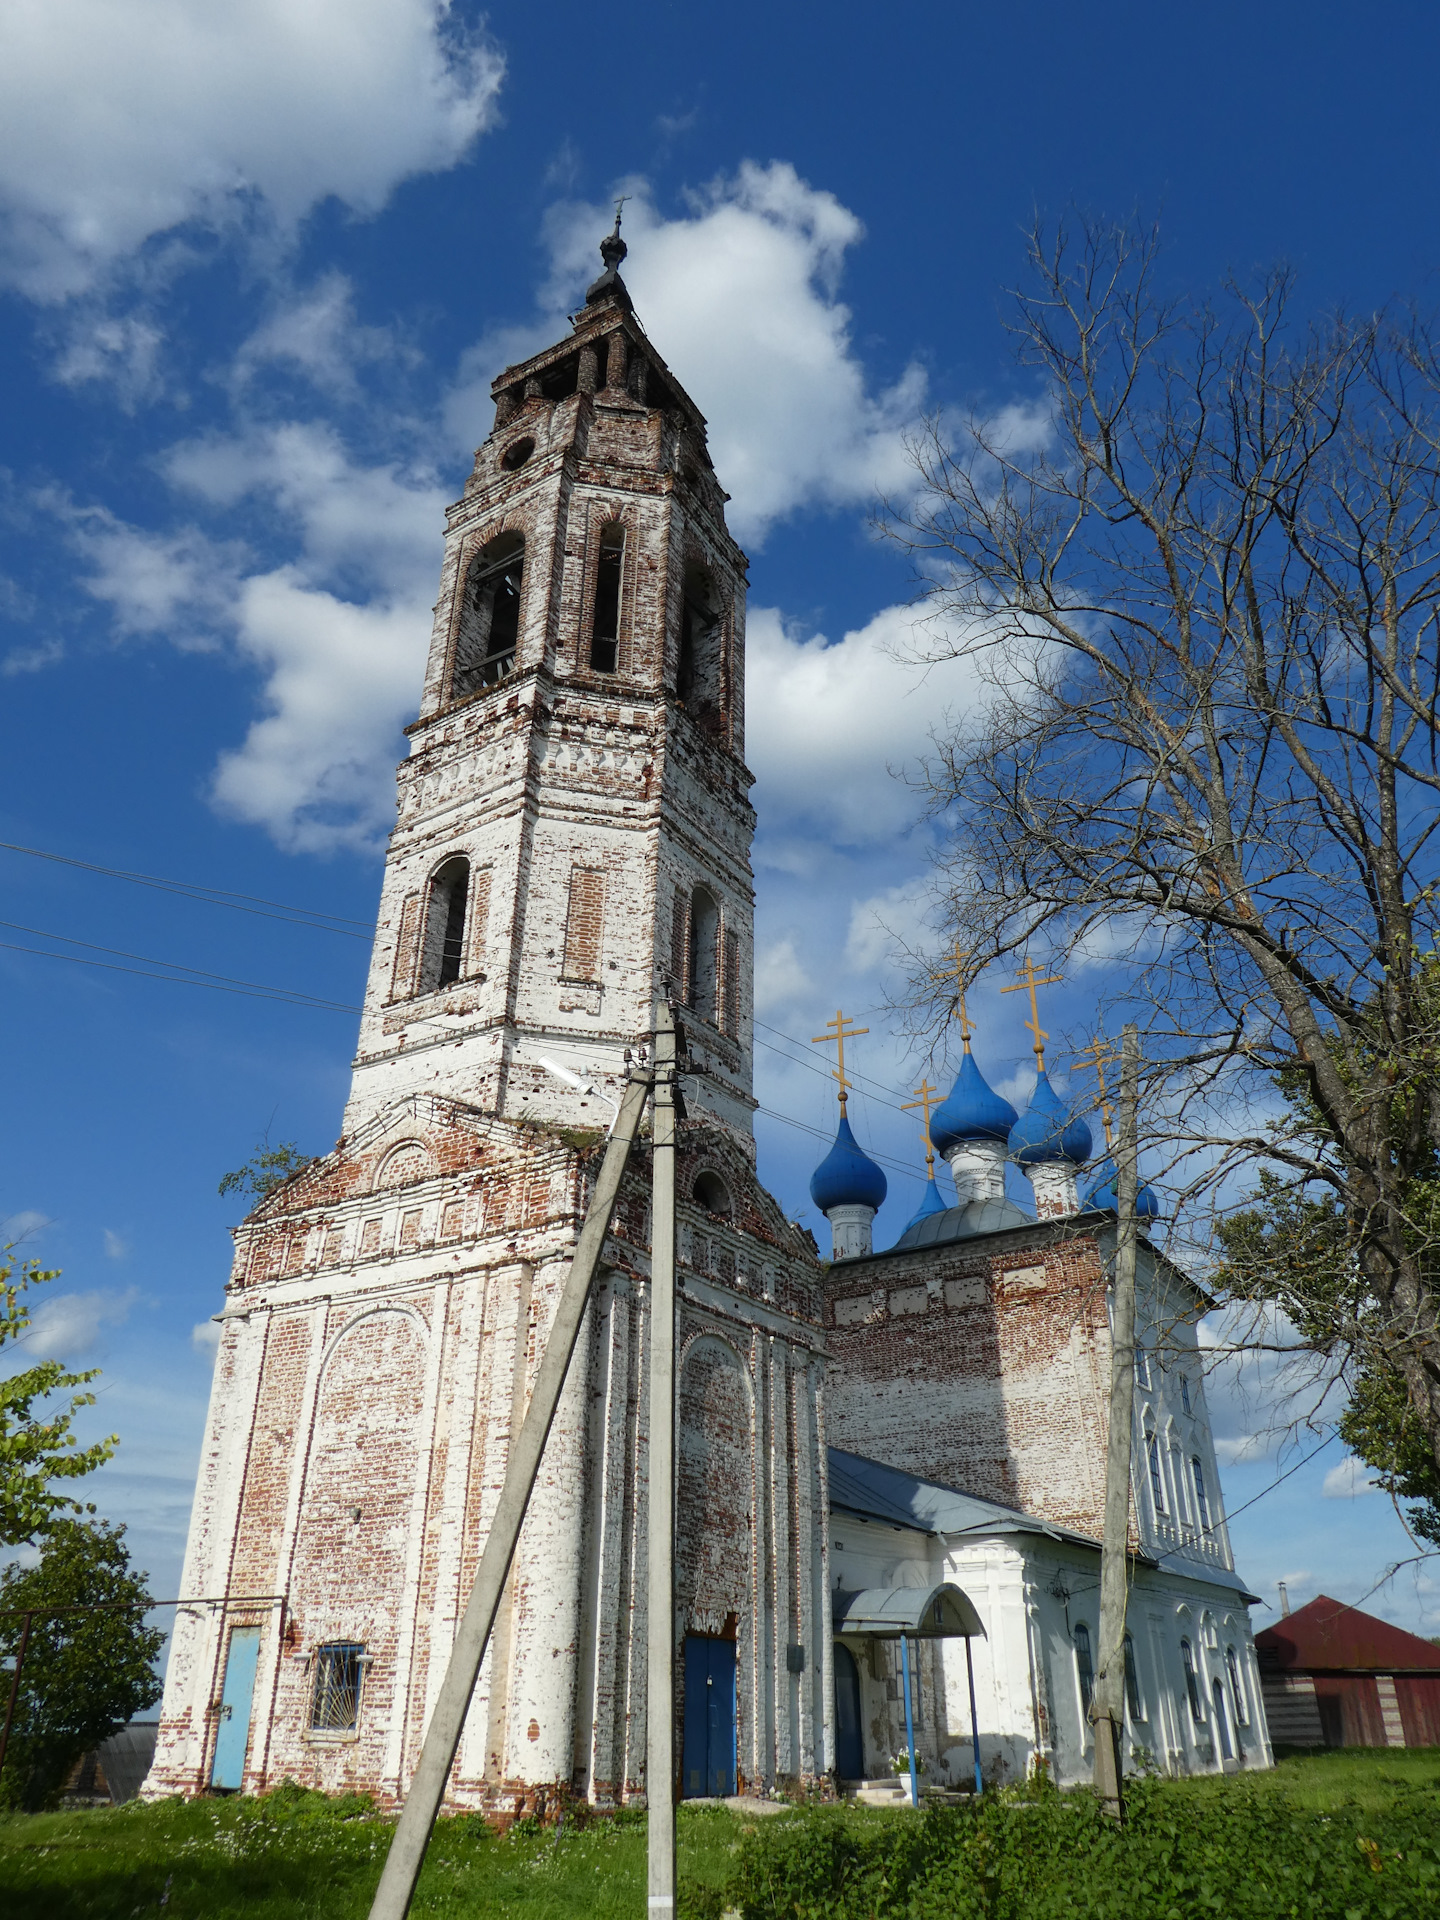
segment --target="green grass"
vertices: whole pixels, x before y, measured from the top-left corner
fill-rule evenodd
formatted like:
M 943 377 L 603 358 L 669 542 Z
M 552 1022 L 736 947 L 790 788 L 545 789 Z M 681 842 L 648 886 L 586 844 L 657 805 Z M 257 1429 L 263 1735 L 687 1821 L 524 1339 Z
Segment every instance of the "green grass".
M 720 1808 L 681 1807 L 679 1827 L 683 1916 L 704 1920 L 738 1905 L 747 1918 L 902 1915 L 918 1920 L 1106 1913 L 1128 1920 L 1186 1920 L 1198 1913 L 1363 1917 L 1440 1912 L 1440 1853 L 1429 1867 L 1431 1835 L 1440 1843 L 1440 1751 L 1347 1751 L 1286 1758 L 1271 1774 L 1150 1784 L 1138 1795 L 1136 1827 L 1119 1842 L 1087 1812 L 1085 1796 L 1004 1796 L 980 1810 L 916 1819 L 907 1812 L 844 1808 L 755 1821 Z M 0 1817 L 0 1911 L 7 1920 L 239 1920 L 364 1920 L 392 1829 L 361 1800 L 328 1801 L 291 1787 L 263 1797 Z M 520 1920 L 637 1920 L 644 1912 L 644 1820 L 621 1816 L 566 1830 L 516 1830 L 502 1838 L 474 1817 L 438 1825 L 413 1914 Z M 1321 1855 L 1313 1886 L 1298 1885 Z
M 204 1800 L 0 1818 L 0 1910 L 7 1920 L 129 1920 L 138 1915 L 164 1915 L 166 1920 L 311 1920 L 365 1920 L 392 1830 L 360 1802 L 332 1802 L 284 1790 L 255 1799 Z M 645 1831 L 643 1820 L 598 1820 L 558 1838 L 553 1830 L 498 1836 L 477 1818 L 456 1818 L 438 1823 L 412 1913 L 417 1916 L 516 1916 L 518 1920 L 607 1920 L 644 1913 Z M 719 1885 L 730 1872 L 740 1822 L 723 1809 L 681 1809 L 679 1828 L 681 1871 L 696 1888 Z

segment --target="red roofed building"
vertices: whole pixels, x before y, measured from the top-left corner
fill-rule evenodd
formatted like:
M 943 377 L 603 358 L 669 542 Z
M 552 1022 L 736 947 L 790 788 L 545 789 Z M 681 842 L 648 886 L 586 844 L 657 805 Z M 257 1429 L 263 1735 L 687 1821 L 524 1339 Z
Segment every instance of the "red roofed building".
M 1440 1646 L 1322 1594 L 1254 1637 L 1271 1740 L 1278 1745 L 1440 1747 Z

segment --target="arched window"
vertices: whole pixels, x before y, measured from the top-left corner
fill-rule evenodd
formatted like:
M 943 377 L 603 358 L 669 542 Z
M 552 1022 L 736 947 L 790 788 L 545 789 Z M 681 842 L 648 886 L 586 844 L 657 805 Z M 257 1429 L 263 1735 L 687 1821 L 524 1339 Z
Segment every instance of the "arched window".
M 1132 1635 L 1126 1631 L 1123 1644 L 1125 1689 L 1127 1702 L 1132 1721 L 1139 1722 L 1145 1718 L 1138 1682 L 1138 1676 Z
M 1164 1493 L 1159 1441 L 1153 1430 L 1147 1430 L 1145 1437 L 1146 1452 L 1154 1509 L 1157 1516 L 1164 1516 L 1166 1509 Z
M 678 699 L 699 718 L 717 716 L 721 705 L 722 623 L 717 613 L 715 588 L 706 569 L 693 564 L 685 569 L 676 691 Z
M 1180 1649 L 1191 1715 L 1194 1722 L 1203 1725 L 1204 1715 L 1193 1653 L 1189 1639 L 1181 1638 Z
M 1086 1624 L 1077 1622 L 1073 1629 L 1073 1640 L 1082 1706 L 1082 1715 L 1088 1721 L 1093 1692 L 1094 1673 L 1090 1631 Z
M 1174 1503 L 1174 1518 L 1182 1524 L 1186 1518 L 1185 1511 L 1186 1502 L 1184 1480 L 1183 1458 L 1179 1446 L 1172 1441 L 1170 1448 L 1171 1480 L 1172 1495 Z
M 1191 1465 L 1197 1512 L 1200 1526 L 1208 1534 L 1211 1530 L 1211 1525 L 1206 1484 L 1201 1460 L 1198 1455 L 1192 1458 Z
M 506 534 L 489 543 L 472 562 L 463 591 L 451 682 L 451 698 L 460 698 L 486 687 L 496 685 L 513 670 L 517 651 L 525 543 L 519 534 Z
M 1234 1758 L 1222 1683 L 1218 1676 L 1212 1681 L 1212 1694 L 1215 1724 L 1221 1748 L 1223 1758 L 1227 1760 Z
M 692 1191 L 694 1200 L 710 1213 L 717 1216 L 728 1216 L 731 1211 L 731 1198 L 725 1183 L 717 1173 L 707 1169 L 697 1174 Z
M 470 873 L 468 860 L 456 856 L 442 865 L 431 879 L 425 922 L 419 985 L 420 992 L 436 990 L 458 979 L 464 970 L 465 937 Z
M 1237 1726 L 1247 1726 L 1249 1722 L 1248 1708 L 1235 1649 L 1232 1645 L 1226 1649 L 1225 1659 L 1231 1690 Z
M 719 913 L 716 901 L 706 888 L 698 887 L 691 894 L 686 1003 L 698 1016 L 714 1024 L 717 1010 L 717 972 Z
M 1188 1416 L 1192 1413 L 1190 1390 L 1188 1376 L 1182 1372 L 1179 1376 L 1179 1386 L 1183 1412 Z
M 1135 1347 L 1135 1384 L 1142 1390 L 1148 1391 L 1151 1386 L 1151 1377 L 1148 1351 L 1143 1342 L 1137 1341 Z
M 593 625 L 590 652 L 590 666 L 596 672 L 614 673 L 618 664 L 621 601 L 624 555 L 624 528 L 617 524 L 610 524 L 601 531 L 596 570 Z

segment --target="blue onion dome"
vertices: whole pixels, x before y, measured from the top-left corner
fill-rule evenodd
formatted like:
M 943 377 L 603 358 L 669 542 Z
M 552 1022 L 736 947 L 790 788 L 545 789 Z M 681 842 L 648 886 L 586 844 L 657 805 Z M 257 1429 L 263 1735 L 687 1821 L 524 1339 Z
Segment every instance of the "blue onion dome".
M 1047 1076 L 1042 1070 L 1023 1116 L 1019 1118 L 1009 1132 L 1008 1143 L 1012 1155 L 1024 1166 L 1068 1160 L 1080 1165 L 1088 1160 L 1092 1151 L 1092 1135 L 1083 1119 L 1071 1117 L 1051 1086 Z
M 1017 1120 L 1016 1110 L 989 1086 L 981 1074 L 971 1054 L 967 1051 L 948 1097 L 931 1115 L 929 1131 L 932 1147 L 943 1156 L 954 1146 L 966 1141 L 989 1140 L 1004 1143 Z
M 834 1146 L 812 1176 L 809 1192 L 816 1207 L 825 1214 L 835 1207 L 853 1205 L 879 1209 L 886 1196 L 888 1184 L 883 1170 L 860 1149 L 842 1110 Z
M 947 1204 L 940 1192 L 932 1171 L 928 1179 L 920 1206 L 907 1224 L 903 1232 L 907 1232 L 932 1215 L 947 1212 Z
M 1113 1159 L 1107 1156 L 1097 1169 L 1094 1179 L 1087 1192 L 1084 1203 L 1087 1208 L 1118 1211 L 1118 1173 Z M 1159 1201 L 1149 1185 L 1141 1183 L 1137 1191 L 1136 1207 L 1137 1217 L 1148 1220 L 1158 1219 L 1160 1212 Z

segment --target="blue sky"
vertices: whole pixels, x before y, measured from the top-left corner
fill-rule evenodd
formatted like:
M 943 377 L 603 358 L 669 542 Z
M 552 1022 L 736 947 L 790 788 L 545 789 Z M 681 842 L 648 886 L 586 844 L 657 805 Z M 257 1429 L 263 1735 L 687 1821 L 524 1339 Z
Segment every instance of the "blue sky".
M 125 1442 L 94 1488 L 104 1512 L 126 1522 L 157 1587 L 174 1593 L 208 1384 L 208 1318 L 220 1305 L 236 1208 L 214 1189 L 265 1132 L 323 1151 L 337 1127 L 366 958 L 402 726 L 413 714 L 437 575 L 442 515 L 487 427 L 490 374 L 564 330 L 616 193 L 627 192 L 628 281 L 655 342 L 707 414 L 736 532 L 752 555 L 750 761 L 758 777 L 759 1097 L 762 1173 L 796 1210 L 834 1111 L 823 1075 L 793 1061 L 839 1003 L 869 1025 L 853 1118 L 892 1172 L 882 1246 L 919 1198 L 914 1126 L 893 1102 L 920 1077 L 884 1012 L 892 941 L 922 927 L 927 837 L 901 771 L 969 692 L 962 668 L 920 682 L 888 653 L 908 625 L 906 566 L 869 531 L 876 491 L 905 485 L 904 430 L 930 406 L 1036 407 L 1042 396 L 1010 360 L 1003 315 L 1033 209 L 1159 213 L 1176 285 L 1206 285 L 1286 257 L 1311 308 L 1435 296 L 1438 26 L 1429 8 L 1393 5 L 1365 29 L 1339 5 L 1071 6 L 754 7 L 436 7 L 431 0 L 13 0 L 0 25 L 0 684 L 7 754 L 0 837 L 89 867 L 0 850 L 9 1094 L 0 1211 L 62 1278 L 28 1348 L 105 1368 L 95 1425 Z M 1355 1486 L 1335 1443 L 1236 1519 L 1236 1554 L 1258 1594 L 1362 1596 L 1410 1546 L 1383 1497 Z M 1261 1409 L 1217 1380 L 1212 1387 L 1232 1509 L 1275 1480 Z M 976 993 L 977 1054 L 995 1082 L 1023 1094 L 1029 1044 L 998 979 Z M 1440 1632 L 1433 1577 L 1402 1574 L 1365 1604 L 1410 1626 Z M 308 996 L 320 1006 L 147 978 L 157 960 Z M 115 868 L 303 910 L 279 918 L 90 871 Z M 1053 995 L 1051 1027 L 1079 1035 L 1097 981 L 1079 972 Z

